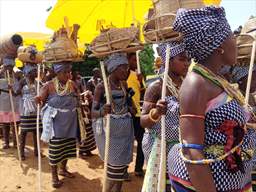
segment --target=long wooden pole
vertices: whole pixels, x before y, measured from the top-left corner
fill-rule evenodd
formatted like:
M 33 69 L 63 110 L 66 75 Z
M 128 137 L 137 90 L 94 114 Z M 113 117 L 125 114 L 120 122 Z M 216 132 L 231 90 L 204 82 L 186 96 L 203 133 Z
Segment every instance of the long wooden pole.
M 250 91 L 251 85 L 252 75 L 254 62 L 255 58 L 256 46 L 256 40 L 254 40 L 252 48 L 251 57 L 249 70 L 247 84 L 245 99 L 246 106 L 248 106 L 249 102 Z
M 104 163 L 104 167 L 103 184 L 103 192 L 107 192 L 107 187 L 106 189 L 107 183 L 107 170 L 108 160 L 109 152 L 110 134 L 110 114 L 107 114 L 106 119 L 106 124 L 105 145 Z M 110 96 L 108 86 L 107 78 L 103 61 L 100 62 L 100 63 L 102 74 L 104 84 L 105 92 L 107 103 L 108 104 L 110 104 Z
M 37 120 L 36 124 L 37 136 L 37 142 L 38 158 L 38 192 L 41 192 L 42 191 L 42 187 L 41 187 L 42 185 L 41 180 L 42 182 L 41 175 L 41 155 L 40 138 L 40 131 L 39 127 L 40 115 L 40 104 L 37 104 Z M 40 64 L 38 64 L 37 77 L 37 96 L 39 96 L 40 86 Z
M 166 116 L 164 115 L 162 115 L 161 120 L 161 151 L 160 164 L 160 168 L 158 178 L 158 192 L 163 192 L 165 191 L 166 183 L 166 136 L 165 138 L 166 132 L 165 120 Z M 166 55 L 165 68 L 164 77 L 162 87 L 162 94 L 161 99 L 164 100 L 165 100 L 166 94 L 166 90 L 167 80 L 169 69 L 170 48 L 170 47 L 171 46 L 167 45 Z
M 13 117 L 13 121 L 14 125 L 15 133 L 17 144 L 18 157 L 20 164 L 21 168 L 22 167 L 22 163 L 21 159 L 20 148 L 19 143 L 20 145 L 18 133 L 18 129 L 16 121 L 16 117 L 14 107 L 13 98 L 12 91 L 13 90 L 9 89 L 9 95 L 11 104 L 11 108 Z M 9 71 L 7 69 L 7 78 L 9 86 L 11 84 Z
M 137 52 L 136 50 L 136 54 L 137 66 L 137 73 L 140 74 L 141 74 L 141 70 L 140 61 L 139 55 L 140 51 L 139 49 Z

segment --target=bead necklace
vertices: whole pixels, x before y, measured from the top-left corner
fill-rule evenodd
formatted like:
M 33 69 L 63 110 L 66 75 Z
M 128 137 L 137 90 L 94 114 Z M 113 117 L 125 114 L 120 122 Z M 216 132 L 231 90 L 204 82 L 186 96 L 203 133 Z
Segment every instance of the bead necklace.
M 58 79 L 59 78 L 54 78 L 54 80 L 53 81 L 56 92 L 59 96 L 62 96 L 67 95 L 71 93 L 71 82 L 73 81 L 69 80 L 68 80 L 64 86 L 62 85 Z
M 121 108 L 120 112 L 116 112 L 115 107 L 116 109 L 116 105 L 113 98 L 111 86 L 110 84 L 111 84 L 110 78 L 108 78 L 109 86 L 110 98 L 111 96 L 110 101 L 111 101 L 112 111 L 115 113 L 113 114 L 119 115 L 123 114 L 125 112 L 126 108 L 124 107 L 126 102 L 126 99 L 127 95 L 126 90 L 122 82 L 120 82 L 120 86 L 115 86 L 119 89 L 121 89 L 121 92 L 122 90 L 124 96 L 121 103 L 122 109 Z

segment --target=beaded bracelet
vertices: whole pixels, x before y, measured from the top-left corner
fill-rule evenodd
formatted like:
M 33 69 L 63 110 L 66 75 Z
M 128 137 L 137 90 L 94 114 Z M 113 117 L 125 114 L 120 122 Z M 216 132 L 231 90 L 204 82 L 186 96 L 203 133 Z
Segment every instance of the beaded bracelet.
M 185 143 L 187 144 L 182 143 L 179 145 L 183 148 L 189 148 L 193 149 L 202 150 L 204 149 L 204 145 L 196 144 L 189 144 Z
M 240 148 L 243 142 L 243 139 L 239 144 L 226 153 L 214 159 L 213 158 L 211 159 L 194 160 L 187 159 L 184 155 L 182 151 L 182 148 L 180 148 L 180 153 L 181 157 L 185 163 L 194 164 L 210 164 L 215 162 L 220 161 L 224 159 L 235 152 L 237 150 Z
M 149 118 L 152 122 L 157 123 L 161 118 L 161 116 L 157 118 L 158 119 L 153 118 L 153 113 L 157 110 L 155 108 L 153 109 L 151 109 L 149 113 Z

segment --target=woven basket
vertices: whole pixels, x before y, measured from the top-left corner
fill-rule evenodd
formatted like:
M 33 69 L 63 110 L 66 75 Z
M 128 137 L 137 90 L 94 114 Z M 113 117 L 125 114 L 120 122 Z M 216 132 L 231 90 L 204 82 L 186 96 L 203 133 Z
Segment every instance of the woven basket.
M 37 52 L 36 48 L 33 46 L 25 47 L 21 46 L 23 47 L 19 47 L 18 52 L 17 50 L 18 55 L 18 59 L 24 63 L 35 63 L 33 64 L 41 63 L 43 60 L 43 55 L 39 52 Z
M 254 42 L 256 39 L 255 37 L 250 34 L 241 34 L 237 36 L 237 41 L 238 57 L 237 56 L 238 65 L 249 65 L 250 63 L 251 56 L 253 44 L 253 40 Z M 255 56 L 255 60 L 256 62 L 256 58 Z
M 2 57 L 2 58 L 6 56 L 8 57 L 15 58 L 17 57 L 17 51 L 18 47 L 22 44 L 23 40 L 21 36 L 17 34 L 13 34 L 15 35 L 10 35 L 0 38 L 0 57 Z
M 139 40 L 139 29 L 135 27 L 131 27 L 129 28 L 112 28 L 108 30 L 103 32 L 93 40 L 90 46 L 91 51 L 92 51 L 94 56 L 104 56 L 113 53 L 122 51 L 123 52 L 132 52 L 143 48 L 142 44 Z
M 173 27 L 169 24 L 173 23 L 173 22 L 175 18 L 175 14 L 169 13 L 168 13 L 158 17 L 155 17 L 144 24 L 143 29 L 143 34 L 146 42 L 151 43 L 158 43 L 168 41 L 174 41 L 181 40 L 182 36 L 181 34 L 174 31 L 173 32 Z
M 144 24 L 143 28 L 143 32 L 145 39 L 146 42 L 151 43 L 158 43 L 168 41 L 174 41 L 179 40 L 182 38 L 180 33 L 174 32 L 172 26 L 175 19 L 176 13 L 179 8 L 193 9 L 205 7 L 204 6 L 203 0 L 152 0 L 154 5 L 154 13 L 152 17 L 147 19 L 150 20 Z
M 159 16 L 166 13 L 173 13 L 175 14 L 179 8 L 194 9 L 205 7 L 204 6 L 203 0 L 152 0 L 154 5 L 155 12 L 155 16 Z
M 250 19 L 245 23 L 244 27 L 243 27 L 241 32 L 244 33 L 256 33 L 256 17 Z
M 83 54 L 79 51 L 77 46 L 75 42 L 72 39 L 68 38 L 66 31 L 62 28 L 56 34 L 54 41 L 49 44 L 48 45 L 43 53 L 44 57 L 44 58 L 43 62 L 58 63 L 58 62 L 69 61 L 80 61 L 84 60 L 82 58 Z

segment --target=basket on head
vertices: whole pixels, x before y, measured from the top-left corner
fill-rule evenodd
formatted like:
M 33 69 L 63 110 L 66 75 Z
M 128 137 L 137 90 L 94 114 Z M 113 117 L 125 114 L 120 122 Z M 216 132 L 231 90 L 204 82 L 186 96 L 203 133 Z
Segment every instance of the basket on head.
M 150 16 L 146 19 L 149 20 L 144 24 L 143 29 L 143 34 L 146 42 L 151 43 L 157 43 L 169 41 L 176 41 L 181 39 L 182 35 L 174 31 L 172 25 L 175 19 L 177 10 L 180 8 L 193 9 L 205 7 L 204 6 L 203 0 L 152 0 L 154 5 L 154 13 L 148 15 Z
M 33 45 L 29 45 L 31 46 L 25 47 L 23 46 L 18 48 L 17 55 L 18 53 L 18 59 L 24 63 L 29 63 L 34 64 L 41 63 L 43 59 L 43 57 L 42 53 L 38 52 L 35 46 Z
M 252 34 L 250 33 L 254 34 L 256 33 L 256 17 L 254 17 L 250 18 L 245 24 L 244 27 L 243 27 L 241 32 L 244 33 L 248 33 Z M 256 36 L 256 35 L 253 35 L 255 36 Z
M 256 41 L 256 18 L 252 18 L 247 21 L 242 29 L 241 34 L 237 36 L 237 47 L 238 51 L 237 64 L 240 65 L 249 65 L 250 63 L 251 56 L 252 52 L 253 42 Z M 256 56 L 255 58 L 255 63 L 256 61 Z
M 139 29 L 136 27 L 131 26 L 133 27 L 125 28 L 112 28 L 104 31 L 98 36 L 94 39 L 90 45 L 90 48 L 93 54 L 92 55 L 97 57 L 101 57 L 117 52 L 134 52 L 137 50 L 143 49 L 143 44 L 140 42 L 139 37 Z
M 59 30 L 54 34 L 52 42 L 47 45 L 45 51 L 43 52 L 44 58 L 44 62 L 57 63 L 65 61 L 82 61 L 82 57 L 83 55 L 81 51 L 79 51 L 77 46 L 74 40 L 69 37 L 68 36 L 67 29 L 62 27 L 60 30 Z

